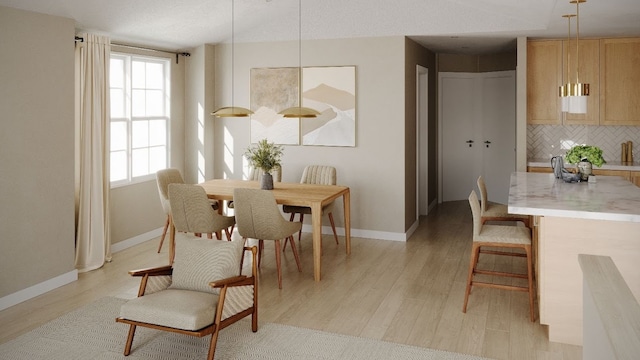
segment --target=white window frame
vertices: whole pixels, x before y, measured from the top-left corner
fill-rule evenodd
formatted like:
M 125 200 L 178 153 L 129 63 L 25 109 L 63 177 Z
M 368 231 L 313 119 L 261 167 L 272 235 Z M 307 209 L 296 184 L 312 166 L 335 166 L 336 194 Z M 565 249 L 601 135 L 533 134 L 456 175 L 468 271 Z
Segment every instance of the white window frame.
M 110 125 L 119 122 L 124 122 L 126 126 L 127 137 L 126 142 L 126 158 L 127 166 L 125 179 L 117 180 L 110 182 L 112 188 L 154 180 L 156 175 L 156 171 L 161 169 L 151 170 L 146 174 L 137 176 L 133 176 L 134 171 L 133 166 L 133 151 L 134 151 L 132 135 L 133 135 L 133 126 L 136 121 L 165 120 L 165 135 L 164 144 L 157 145 L 147 144 L 136 149 L 142 149 L 146 148 L 150 150 L 164 146 L 165 150 L 165 163 L 163 168 L 169 167 L 170 163 L 170 146 L 169 142 L 170 136 L 170 126 L 171 122 L 170 111 L 171 94 L 170 81 L 171 77 L 170 72 L 171 62 L 169 58 L 146 56 L 126 53 L 112 52 L 110 58 L 120 59 L 124 61 L 124 77 L 123 81 L 124 85 L 124 117 L 115 118 L 111 114 Z M 131 76 L 131 65 L 133 61 L 142 61 L 146 63 L 155 63 L 163 65 L 163 71 L 164 77 L 163 81 L 162 98 L 164 111 L 164 115 L 152 116 L 133 116 L 132 96 L 133 92 Z M 109 156 L 112 156 L 111 141 L 109 144 Z M 147 162 L 147 166 L 151 164 L 150 157 Z

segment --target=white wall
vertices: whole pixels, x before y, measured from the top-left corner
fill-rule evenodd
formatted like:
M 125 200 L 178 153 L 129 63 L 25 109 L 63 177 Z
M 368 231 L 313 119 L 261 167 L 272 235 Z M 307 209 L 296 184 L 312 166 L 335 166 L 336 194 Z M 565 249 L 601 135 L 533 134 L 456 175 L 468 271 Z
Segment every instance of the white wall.
M 356 123 L 356 147 L 285 146 L 283 160 L 283 181 L 298 182 L 305 166 L 309 164 L 332 165 L 337 168 L 338 184 L 349 186 L 351 190 L 351 223 L 354 236 L 389 238 L 403 236 L 405 231 L 404 205 L 405 98 L 404 37 L 304 41 L 302 45 L 302 66 L 333 66 L 356 65 L 357 116 Z M 234 105 L 250 107 L 250 69 L 270 67 L 298 67 L 298 41 L 292 42 L 241 44 L 235 44 Z M 243 154 L 250 141 L 250 127 L 248 118 L 215 118 L 209 115 L 210 121 L 215 121 L 215 177 L 242 178 Z M 216 60 L 216 106 L 228 106 L 231 102 L 230 45 L 217 45 Z M 343 225 L 341 203 L 334 215 L 339 226 Z
M 0 170 L 0 287 L 0 309 L 34 294 L 76 279 L 74 264 L 74 93 L 74 20 L 0 7 Z

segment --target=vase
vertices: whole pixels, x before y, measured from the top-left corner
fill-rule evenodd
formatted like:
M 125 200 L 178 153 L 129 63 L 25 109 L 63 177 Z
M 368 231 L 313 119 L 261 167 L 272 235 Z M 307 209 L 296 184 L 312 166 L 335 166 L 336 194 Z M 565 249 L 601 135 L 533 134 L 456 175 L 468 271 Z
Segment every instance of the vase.
M 592 165 L 589 161 L 583 160 L 577 164 L 578 173 L 581 175 L 581 180 L 584 181 L 588 181 L 590 175 L 592 175 Z
M 273 188 L 273 176 L 270 174 L 266 173 L 261 175 L 261 189 L 266 190 L 272 190 Z

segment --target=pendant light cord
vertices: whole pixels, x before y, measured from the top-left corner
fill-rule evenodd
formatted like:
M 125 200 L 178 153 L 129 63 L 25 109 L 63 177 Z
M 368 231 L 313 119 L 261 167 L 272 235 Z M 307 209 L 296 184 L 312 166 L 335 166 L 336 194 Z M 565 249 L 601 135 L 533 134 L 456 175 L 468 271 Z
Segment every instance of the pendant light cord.
M 234 107 L 234 78 L 235 72 L 234 68 L 235 58 L 235 35 L 234 37 L 235 30 L 234 26 L 235 12 L 235 0 L 232 0 L 232 10 L 231 8 L 232 16 L 232 52 L 231 50 L 232 63 L 231 67 L 232 71 L 232 100 L 231 104 L 232 110 Z

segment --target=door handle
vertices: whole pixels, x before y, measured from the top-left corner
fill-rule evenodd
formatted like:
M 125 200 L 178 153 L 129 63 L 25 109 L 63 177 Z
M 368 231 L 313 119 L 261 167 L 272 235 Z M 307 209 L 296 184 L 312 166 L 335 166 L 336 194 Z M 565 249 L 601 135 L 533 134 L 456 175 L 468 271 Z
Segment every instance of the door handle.
M 472 147 L 472 144 L 475 142 L 472 140 L 467 140 L 466 143 L 470 146 L 468 147 Z
M 492 143 L 491 142 L 487 140 L 487 141 L 484 142 L 485 146 L 488 148 L 490 147 L 488 146 Z

